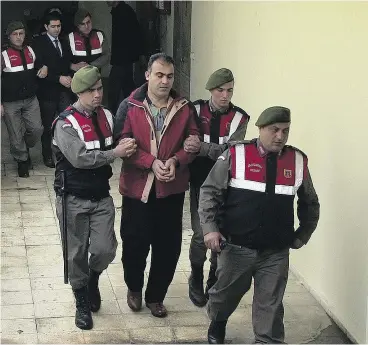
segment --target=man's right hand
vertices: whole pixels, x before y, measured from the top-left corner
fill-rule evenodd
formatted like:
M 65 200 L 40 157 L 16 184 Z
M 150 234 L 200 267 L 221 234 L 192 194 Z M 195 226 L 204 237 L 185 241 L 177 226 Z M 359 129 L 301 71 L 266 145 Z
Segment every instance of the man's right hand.
M 74 64 L 72 63 L 70 67 L 72 70 L 76 72 L 77 71 L 83 67 L 87 66 L 88 64 L 85 62 L 84 61 Z
M 1 105 L 1 116 L 4 116 L 4 108 L 2 104 Z
M 204 237 L 204 242 L 207 248 L 211 249 L 211 250 L 219 253 L 220 251 L 221 253 L 220 245 L 220 241 L 221 239 L 225 240 L 223 236 L 218 232 L 209 232 L 211 233 L 207 233 Z
M 199 137 L 196 135 L 189 135 L 189 137 L 185 140 L 184 145 L 184 150 L 189 153 L 196 153 L 200 151 L 201 143 Z
M 70 76 L 60 76 L 59 79 L 60 84 L 61 84 L 67 88 L 70 88 L 72 79 Z
M 124 157 L 129 157 L 133 154 L 135 153 L 137 146 L 134 138 L 123 138 L 119 143 L 113 150 L 114 156 L 123 158 Z
M 161 160 L 157 159 L 156 158 L 152 165 L 152 169 L 156 178 L 160 181 L 163 182 L 168 182 L 171 178 L 172 177 L 168 176 L 169 172 L 169 168 L 165 166 L 165 165 Z

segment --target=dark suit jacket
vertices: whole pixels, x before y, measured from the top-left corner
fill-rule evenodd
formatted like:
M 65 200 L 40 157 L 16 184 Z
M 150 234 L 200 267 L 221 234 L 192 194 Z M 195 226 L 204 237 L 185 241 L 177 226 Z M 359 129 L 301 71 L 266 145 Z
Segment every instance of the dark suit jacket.
M 70 66 L 72 57 L 69 45 L 66 41 L 59 37 L 59 39 L 62 49 L 62 57 L 60 57 L 53 43 L 46 33 L 35 38 L 32 45 L 36 56 L 36 71 L 45 64 L 48 68 L 48 74 L 46 78 L 42 79 L 39 78 L 39 88 L 37 94 L 38 98 L 41 99 L 57 101 L 59 98 L 61 91 L 71 91 L 60 84 L 59 79 L 60 76 L 66 76 L 70 75 Z

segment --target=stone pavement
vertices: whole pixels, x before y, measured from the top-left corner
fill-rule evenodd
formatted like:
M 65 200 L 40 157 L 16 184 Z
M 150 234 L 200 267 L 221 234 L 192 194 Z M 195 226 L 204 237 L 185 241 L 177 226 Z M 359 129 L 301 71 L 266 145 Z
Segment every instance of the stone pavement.
M 120 261 L 121 251 L 121 242 L 119 234 L 119 226 L 121 211 L 121 198 L 117 190 L 118 182 L 119 160 L 113 166 L 114 176 L 111 180 L 112 193 L 116 208 L 116 216 L 115 227 L 119 245 L 116 258 L 101 278 L 102 307 L 100 311 L 94 315 L 94 328 L 90 331 L 82 331 L 74 326 L 75 307 L 72 292 L 69 285 L 63 285 L 63 270 L 60 234 L 56 217 L 54 203 L 53 179 L 54 169 L 45 168 L 41 161 L 39 146 L 30 151 L 34 167 L 29 178 L 17 178 L 16 166 L 9 154 L 7 134 L 2 125 L 1 234 L 1 343 L 174 343 L 205 343 L 208 323 L 208 319 L 204 308 L 197 308 L 189 301 L 187 280 L 190 268 L 188 256 L 191 234 L 188 198 L 185 202 L 182 252 L 174 280 L 169 290 L 165 303 L 169 311 L 168 317 L 164 319 L 153 318 L 146 307 L 140 313 L 134 313 L 126 306 L 126 295 L 127 289 L 124 283 L 122 265 Z M 285 315 L 286 341 L 290 343 L 350 343 L 347 339 L 330 319 L 318 303 L 295 278 L 291 273 L 285 297 Z M 251 323 L 251 310 L 252 292 L 249 292 L 243 299 L 228 323 L 227 341 L 234 343 L 251 343 L 253 339 Z

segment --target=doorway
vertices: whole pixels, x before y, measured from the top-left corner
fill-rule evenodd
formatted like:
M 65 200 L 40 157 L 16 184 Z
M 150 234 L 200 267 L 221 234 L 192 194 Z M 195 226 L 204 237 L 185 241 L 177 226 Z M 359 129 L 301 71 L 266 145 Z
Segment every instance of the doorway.
M 191 25 L 192 1 L 174 1 L 174 21 L 173 44 L 173 56 L 175 63 L 175 77 L 174 88 L 178 91 L 180 95 L 189 99 L 190 95 L 190 80 L 191 58 Z

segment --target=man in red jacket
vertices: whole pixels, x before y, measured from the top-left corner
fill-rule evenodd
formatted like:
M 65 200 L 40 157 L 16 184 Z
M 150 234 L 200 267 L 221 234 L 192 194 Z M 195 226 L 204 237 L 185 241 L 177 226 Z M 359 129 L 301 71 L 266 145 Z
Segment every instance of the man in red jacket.
M 187 100 L 178 96 L 172 88 L 174 77 L 174 62 L 172 58 L 162 53 L 151 55 L 146 73 L 147 83 L 135 91 L 120 104 L 116 117 L 115 139 L 120 140 L 128 137 L 135 138 L 137 146 L 136 153 L 124 160 L 121 172 L 119 191 L 123 196 L 121 227 L 121 235 L 123 242 L 123 256 L 124 278 L 128 287 L 127 304 L 134 311 L 139 311 L 142 306 L 142 292 L 147 255 L 151 247 L 151 266 L 145 296 L 146 305 L 155 317 L 164 317 L 168 314 L 163 301 L 174 275 L 181 249 L 183 204 L 185 192 L 188 188 L 189 174 L 188 164 L 193 161 L 196 155 L 184 151 L 183 144 L 188 135 L 199 135 L 194 106 Z

